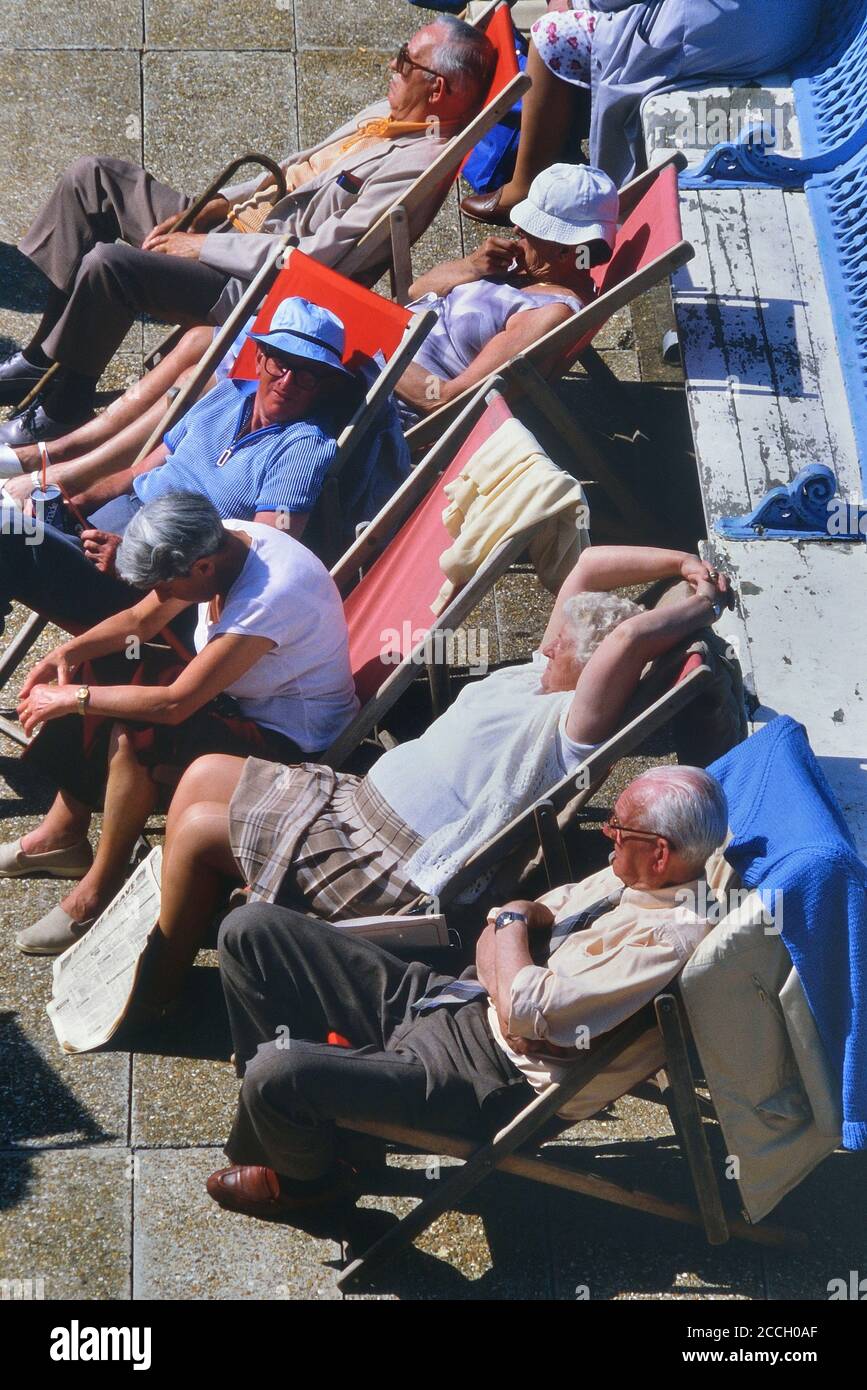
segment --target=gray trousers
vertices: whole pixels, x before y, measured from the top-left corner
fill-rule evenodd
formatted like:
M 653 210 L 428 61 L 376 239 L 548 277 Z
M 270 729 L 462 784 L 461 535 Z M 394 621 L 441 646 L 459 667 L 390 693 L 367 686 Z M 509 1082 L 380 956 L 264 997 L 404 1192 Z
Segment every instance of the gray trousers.
M 140 250 L 141 242 L 156 224 L 184 210 L 190 199 L 158 181 L 137 165 L 106 157 L 83 157 L 73 162 L 60 176 L 53 192 L 18 247 L 69 299 L 63 314 L 41 346 L 48 357 L 82 374 L 99 377 L 140 312 L 162 321 L 206 322 L 229 277 L 195 260 Z
M 486 1004 L 475 1000 L 455 1010 L 442 1008 L 416 1018 L 409 1006 L 445 977 L 418 962 L 408 964 L 373 944 L 285 908 L 255 902 L 227 915 L 219 934 L 220 967 L 239 1071 L 243 1077 L 236 1120 L 225 1151 L 234 1164 L 263 1164 L 288 1177 L 309 1181 L 325 1173 L 334 1159 L 334 1119 L 363 1118 L 461 1134 L 480 1139 L 493 1132 L 533 1096 L 532 1089 L 494 1041 L 486 1022 Z M 343 1036 L 351 1048 L 327 1044 L 329 1032 Z

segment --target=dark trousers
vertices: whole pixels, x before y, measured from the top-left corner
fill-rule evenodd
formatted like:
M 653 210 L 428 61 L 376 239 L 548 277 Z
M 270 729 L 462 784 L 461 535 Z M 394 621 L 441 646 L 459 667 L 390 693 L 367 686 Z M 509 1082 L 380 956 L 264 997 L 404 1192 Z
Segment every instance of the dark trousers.
M 229 277 L 197 261 L 137 249 L 156 224 L 183 211 L 190 199 L 156 180 L 138 165 L 103 157 L 82 157 L 62 172 L 54 191 L 21 242 L 20 248 L 69 299 L 63 314 L 43 342 L 43 350 L 52 359 L 87 376 L 99 377 L 139 313 L 145 313 L 158 320 L 206 322 Z
M 487 1027 L 485 1002 L 477 1001 L 415 1017 L 409 1006 L 445 978 L 419 962 L 408 964 L 373 944 L 285 908 L 255 902 L 226 916 L 219 934 L 220 966 L 239 1072 L 243 1075 L 237 1117 L 225 1151 L 234 1164 L 263 1164 L 288 1177 L 309 1181 L 324 1174 L 334 1159 L 333 1120 L 379 1120 L 482 1138 L 494 1131 L 532 1096 L 531 1088 L 494 1041 Z M 350 1041 L 351 1049 L 326 1043 L 330 1031 Z
M 0 513 L 0 633 L 13 600 L 18 600 L 68 630 L 84 630 L 112 615 L 130 607 L 141 599 L 142 593 L 114 576 L 104 574 L 85 556 L 80 539 L 46 524 L 40 540 L 37 533 L 29 536 L 22 531 L 20 514 L 13 507 L 4 507 Z

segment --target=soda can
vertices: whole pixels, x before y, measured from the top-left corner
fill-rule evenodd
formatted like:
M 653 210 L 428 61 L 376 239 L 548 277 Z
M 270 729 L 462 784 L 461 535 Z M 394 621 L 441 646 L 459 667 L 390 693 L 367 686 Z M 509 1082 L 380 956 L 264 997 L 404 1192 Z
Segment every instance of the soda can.
M 64 515 L 64 506 L 60 488 L 56 485 L 48 483 L 43 490 L 41 486 L 34 487 L 30 497 L 36 515 L 43 523 L 63 529 Z

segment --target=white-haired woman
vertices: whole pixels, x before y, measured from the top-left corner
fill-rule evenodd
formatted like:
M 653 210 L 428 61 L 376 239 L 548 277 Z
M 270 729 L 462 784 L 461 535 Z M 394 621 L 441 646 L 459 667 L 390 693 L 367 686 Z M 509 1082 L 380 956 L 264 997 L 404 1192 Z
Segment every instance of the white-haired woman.
M 464 858 L 571 769 L 616 729 L 645 664 L 718 615 L 728 582 L 692 554 L 650 548 L 596 547 L 586 550 L 559 593 L 541 646 L 531 662 L 497 671 L 467 688 L 421 737 L 384 753 L 365 778 L 313 766 L 278 768 L 258 758 L 205 757 L 186 772 L 173 799 L 167 826 L 160 921 L 149 958 L 147 997 L 155 1008 L 175 996 L 228 885 L 234 880 L 249 883 L 253 899 L 302 907 L 327 920 L 401 910 L 423 891 L 435 893 Z M 678 602 L 649 612 L 607 590 L 669 578 L 686 578 L 694 592 Z
M 126 582 L 147 592 L 140 602 L 58 647 L 34 668 L 20 692 L 19 715 L 25 734 L 44 726 L 24 756 L 62 788 L 43 823 L 20 840 L 0 847 L 0 877 L 25 877 L 38 872 L 80 880 L 55 909 L 17 936 L 20 948 L 30 954 L 58 954 L 80 937 L 120 888 L 134 846 L 158 800 L 160 783 L 173 785 L 181 771 L 203 753 L 257 754 L 280 762 L 298 762 L 321 751 L 347 726 L 358 707 L 349 661 L 348 636 L 339 594 L 325 567 L 303 544 L 273 527 L 253 522 L 223 522 L 213 504 L 199 494 L 180 492 L 147 503 L 130 521 L 117 554 L 118 570 Z M 196 604 L 195 655 L 184 665 L 172 651 L 162 656 L 145 647 L 184 609 Z M 104 803 L 102 834 L 93 863 L 87 835 L 93 811 Z M 84 664 L 95 662 L 98 682 L 81 684 Z

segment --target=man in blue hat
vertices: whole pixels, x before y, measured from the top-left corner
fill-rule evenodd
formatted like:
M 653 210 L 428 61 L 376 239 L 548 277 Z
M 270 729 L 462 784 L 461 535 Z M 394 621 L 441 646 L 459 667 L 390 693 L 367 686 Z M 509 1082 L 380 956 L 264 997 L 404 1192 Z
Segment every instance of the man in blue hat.
M 343 366 L 344 327 L 337 315 L 306 300 L 292 297 L 277 305 L 268 334 L 251 334 L 257 343 L 255 381 L 230 379 L 220 382 L 166 434 L 162 443 L 137 467 L 120 471 L 83 492 L 75 492 L 74 465 L 62 466 L 64 487 L 91 524 L 79 537 L 47 524 L 40 544 L 32 544 L 20 526 L 3 525 L 0 540 L 0 623 L 16 598 L 66 628 L 88 626 L 130 606 L 130 588 L 114 575 L 114 556 L 128 521 L 144 504 L 170 492 L 191 491 L 207 496 L 223 517 L 275 525 L 300 538 L 336 454 L 336 422 L 346 418 L 358 393 L 354 376 Z

